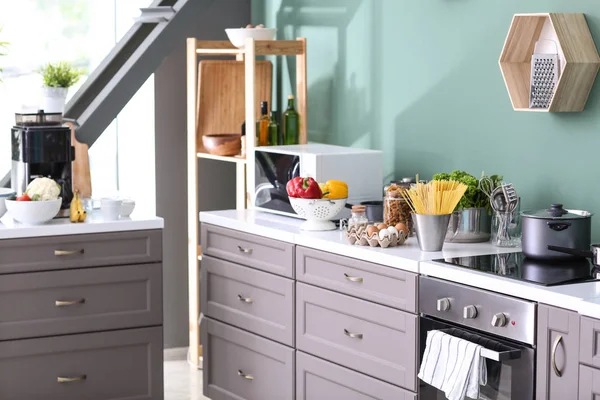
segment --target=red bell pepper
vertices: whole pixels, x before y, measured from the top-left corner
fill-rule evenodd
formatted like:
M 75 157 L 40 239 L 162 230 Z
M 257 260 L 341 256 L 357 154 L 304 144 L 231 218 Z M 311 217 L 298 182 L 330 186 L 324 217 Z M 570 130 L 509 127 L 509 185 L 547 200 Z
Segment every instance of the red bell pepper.
M 315 199 L 322 199 L 322 192 L 317 182 L 312 178 L 308 178 L 296 177 L 289 181 L 286 185 L 286 189 L 289 196 L 294 198 Z

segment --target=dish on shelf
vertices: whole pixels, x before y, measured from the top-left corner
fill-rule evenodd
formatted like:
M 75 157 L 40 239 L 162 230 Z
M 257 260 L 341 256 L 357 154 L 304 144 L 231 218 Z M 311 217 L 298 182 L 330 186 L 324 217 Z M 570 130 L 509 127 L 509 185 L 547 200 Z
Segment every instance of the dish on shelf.
M 7 210 L 10 216 L 15 220 L 21 223 L 29 225 L 38 225 L 43 224 L 53 219 L 59 213 L 62 202 L 62 197 L 55 200 L 39 201 L 25 201 L 7 200 L 5 201 Z
M 241 150 L 241 134 L 217 134 L 213 135 L 203 135 L 202 138 L 203 146 L 209 154 L 220 156 L 232 156 L 240 154 Z
M 224 29 L 231 43 L 236 47 L 242 49 L 245 47 L 245 39 L 251 37 L 255 40 L 273 40 L 275 36 L 276 32 L 276 28 L 263 28 L 258 27 L 254 28 L 236 28 Z

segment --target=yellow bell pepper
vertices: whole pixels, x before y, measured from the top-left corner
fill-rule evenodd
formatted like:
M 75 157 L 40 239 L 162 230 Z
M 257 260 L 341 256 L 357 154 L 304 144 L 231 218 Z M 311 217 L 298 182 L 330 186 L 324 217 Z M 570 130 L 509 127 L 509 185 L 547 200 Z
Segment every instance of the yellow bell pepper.
M 325 183 L 319 183 L 320 188 L 323 193 L 323 198 L 332 199 L 342 199 L 348 197 L 348 186 L 345 182 L 337 180 L 330 180 Z

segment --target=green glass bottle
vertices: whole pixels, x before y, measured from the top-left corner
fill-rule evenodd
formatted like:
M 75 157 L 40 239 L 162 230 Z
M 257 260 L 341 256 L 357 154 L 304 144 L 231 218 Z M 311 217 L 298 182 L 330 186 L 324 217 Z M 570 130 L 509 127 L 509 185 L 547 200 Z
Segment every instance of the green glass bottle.
M 273 146 L 281 144 L 282 140 L 280 138 L 280 132 L 279 125 L 277 121 L 277 111 L 271 111 L 271 115 L 270 122 L 268 126 L 268 145 Z
M 299 144 L 299 140 L 300 118 L 298 113 L 295 109 L 294 100 L 294 96 L 289 94 L 288 99 L 288 106 L 283 116 L 283 129 L 284 145 L 290 145 Z

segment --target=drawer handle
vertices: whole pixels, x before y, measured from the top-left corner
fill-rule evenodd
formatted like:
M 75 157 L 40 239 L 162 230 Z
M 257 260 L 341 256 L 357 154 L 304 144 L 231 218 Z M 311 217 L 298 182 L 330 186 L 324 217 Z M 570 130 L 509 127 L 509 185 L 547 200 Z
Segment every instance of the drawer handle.
M 349 331 L 346 329 L 344 329 L 344 334 L 349 337 L 358 339 L 362 339 L 363 338 L 363 334 L 361 333 L 353 333 Z
M 81 249 L 77 250 L 54 250 L 54 255 L 57 256 L 68 256 L 80 254 L 84 254 L 84 249 Z
M 556 353 L 558 346 L 562 340 L 562 335 L 558 335 L 555 340 L 554 344 L 553 344 L 551 360 L 552 365 L 554 372 L 557 377 L 561 377 L 562 373 L 558 368 L 556 364 Z
M 85 298 L 80 298 L 82 299 L 70 300 L 56 300 L 55 302 L 55 306 L 58 307 L 63 307 L 75 305 L 80 304 L 84 304 L 85 302 Z
M 86 380 L 87 376 L 85 375 L 78 375 L 80 376 L 64 377 L 60 377 L 62 376 L 57 377 L 57 382 L 60 383 L 69 383 L 82 381 Z
M 245 248 L 238 245 L 238 250 L 243 253 L 250 255 L 252 255 L 253 249 L 249 248 Z
M 242 378 L 249 380 L 254 380 L 254 376 L 249 374 L 245 374 L 242 370 L 238 370 L 238 372 L 237 370 L 238 376 L 244 377 Z
M 357 277 L 351 276 L 346 273 L 344 273 L 344 277 L 348 280 L 354 282 L 362 283 L 365 280 L 361 277 Z
M 238 294 L 237 297 L 240 301 L 247 303 L 253 303 L 253 299 L 248 297 L 245 297 L 240 294 Z

